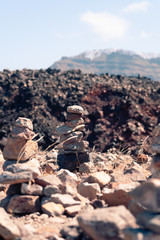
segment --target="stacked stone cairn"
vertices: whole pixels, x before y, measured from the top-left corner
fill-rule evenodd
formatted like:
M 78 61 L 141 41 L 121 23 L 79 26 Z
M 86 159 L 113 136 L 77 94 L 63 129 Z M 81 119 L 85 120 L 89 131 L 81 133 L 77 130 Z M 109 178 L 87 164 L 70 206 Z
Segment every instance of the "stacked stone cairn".
M 85 127 L 83 116 L 84 114 L 84 110 L 81 106 L 75 105 L 71 106 L 67 106 L 67 115 L 65 124 L 62 126 L 57 127 L 56 131 L 60 134 L 60 143 L 57 147 L 58 151 L 59 149 L 57 161 L 60 169 L 63 168 L 72 171 L 78 170 L 80 164 L 91 161 L 89 159 L 90 155 L 86 149 L 89 145 L 88 141 L 84 141 L 82 140 L 83 136 L 83 131 Z
M 154 153 L 152 163 L 151 169 L 153 178 L 160 178 L 160 122 L 154 129 L 152 133 L 153 138 L 152 147 L 152 152 Z
M 38 143 L 32 140 L 35 135 L 35 133 L 33 131 L 33 125 L 30 119 L 21 117 L 17 117 L 19 118 L 15 121 L 15 125 L 13 128 L 11 133 L 11 137 L 9 137 L 3 151 L 3 156 L 6 161 L 5 162 L 3 167 L 5 168 L 7 166 L 14 163 L 27 161 L 28 160 L 35 156 L 38 150 Z

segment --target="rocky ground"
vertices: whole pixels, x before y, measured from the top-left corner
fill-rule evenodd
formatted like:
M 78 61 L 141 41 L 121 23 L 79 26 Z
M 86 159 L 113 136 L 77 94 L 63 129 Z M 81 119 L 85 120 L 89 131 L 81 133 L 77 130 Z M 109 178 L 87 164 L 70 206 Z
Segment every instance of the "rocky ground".
M 56 160 L 57 156 L 57 152 L 53 151 L 49 152 L 39 152 L 34 161 L 38 161 L 40 164 L 41 176 L 37 170 L 37 164 L 28 166 L 25 166 L 25 171 L 21 168 L 21 164 L 13 166 L 12 170 L 7 168 L 2 172 L 2 165 L 4 161 L 2 154 L 0 155 L 1 159 L 0 192 L 0 235 L 5 239 L 19 239 L 23 240 L 30 239 L 40 239 L 44 240 L 51 239 L 87 239 L 109 239 L 120 240 L 124 239 L 131 240 L 149 239 L 160 240 L 159 225 L 159 211 L 160 207 L 158 202 L 159 194 L 158 192 L 160 180 L 156 179 L 148 180 L 151 176 L 150 166 L 152 159 L 149 157 L 147 162 L 139 164 L 129 155 L 118 151 L 113 150 L 106 153 L 95 152 L 91 152 L 91 162 L 79 165 L 79 171 L 72 172 L 62 169 L 59 172 Z M 134 192 L 139 190 L 141 187 L 140 191 L 144 191 L 144 199 L 139 199 L 140 194 Z M 34 173 L 30 181 L 28 181 L 28 171 Z M 157 217 L 157 222 L 150 224 L 150 219 Z M 151 214 L 147 218 L 142 214 Z M 145 184 L 152 184 L 152 186 L 145 186 Z M 147 207 L 145 201 L 147 195 Z M 136 202 L 142 202 L 142 205 Z
M 58 140 L 58 136 L 56 133 L 55 128 L 65 122 L 66 110 L 69 105 L 77 104 L 82 106 L 85 110 L 85 116 L 86 128 L 85 137 L 90 143 L 90 149 L 95 148 L 96 151 L 105 152 L 110 148 L 115 147 L 121 149 L 127 149 L 133 152 L 140 146 L 146 137 L 150 135 L 155 125 L 159 122 L 160 110 L 160 83 L 152 81 L 144 77 L 125 77 L 118 75 L 100 74 L 102 75 L 88 74 L 83 74 L 78 70 L 62 72 L 58 70 L 36 70 L 24 69 L 21 71 L 18 70 L 14 71 L 5 70 L 0 73 L 0 113 L 1 117 L 0 122 L 0 133 L 1 143 L 3 146 L 6 137 L 10 134 L 11 127 L 13 123 L 19 116 L 30 118 L 33 122 L 35 132 L 39 133 L 39 137 L 44 136 L 43 140 L 39 143 L 44 149 Z M 145 153 L 149 153 L 149 149 L 145 149 Z

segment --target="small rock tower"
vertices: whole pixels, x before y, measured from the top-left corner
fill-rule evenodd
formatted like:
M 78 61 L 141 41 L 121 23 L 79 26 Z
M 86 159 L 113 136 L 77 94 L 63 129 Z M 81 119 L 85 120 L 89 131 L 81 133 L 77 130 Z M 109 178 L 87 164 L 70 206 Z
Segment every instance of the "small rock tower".
M 60 134 L 60 143 L 57 147 L 57 149 L 59 149 L 57 161 L 58 164 L 60 169 L 63 168 L 72 171 L 78 170 L 80 164 L 84 163 L 85 162 L 89 162 L 89 154 L 86 148 L 88 147 L 89 143 L 86 141 L 82 140 L 83 136 L 83 131 L 85 127 L 83 116 L 84 114 L 84 110 L 81 106 L 75 105 L 67 107 L 67 115 L 65 124 L 62 126 L 57 127 L 56 131 Z

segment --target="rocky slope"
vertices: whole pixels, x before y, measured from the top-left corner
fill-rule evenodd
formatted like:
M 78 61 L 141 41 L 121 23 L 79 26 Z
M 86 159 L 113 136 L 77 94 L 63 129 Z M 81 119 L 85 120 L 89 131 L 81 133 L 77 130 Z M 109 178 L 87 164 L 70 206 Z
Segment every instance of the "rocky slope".
M 72 57 L 63 57 L 58 61 L 57 61 L 50 67 L 53 69 L 60 69 L 64 71 L 72 69 L 80 69 L 84 73 L 94 73 L 99 74 L 103 73 L 118 74 L 134 76 L 141 75 L 146 76 L 156 81 L 160 81 L 160 69 L 159 71 L 160 63 L 160 55 L 148 54 L 138 53 L 129 51 L 113 49 L 107 49 L 105 50 L 96 50 L 88 51 Z
M 1 144 L 4 144 L 4 137 L 8 136 L 10 132 L 12 124 L 18 116 L 30 118 L 33 122 L 35 132 L 44 137 L 39 144 L 44 148 L 58 140 L 58 136 L 55 130 L 57 126 L 62 124 L 65 120 L 67 106 L 75 104 L 82 105 L 85 110 L 85 114 L 86 130 L 84 138 L 88 140 L 90 144 L 90 148 L 94 148 L 98 151 L 105 152 L 110 148 L 115 146 L 120 149 L 129 148 L 134 151 L 146 137 L 150 135 L 154 127 L 158 123 L 160 114 L 160 83 L 153 81 L 144 77 L 126 77 L 119 75 L 115 75 L 103 74 L 99 75 L 93 74 L 82 74 L 81 70 L 68 71 L 64 71 L 48 69 L 44 70 L 35 70 L 25 69 L 21 71 L 18 70 L 14 71 L 5 70 L 0 73 L 0 132 Z M 145 149 L 146 152 L 150 151 Z
M 148 239 L 159 240 L 160 235 L 160 213 L 159 193 L 160 179 L 151 179 L 151 172 L 147 170 L 151 159 L 146 163 L 137 164 L 132 157 L 117 150 L 115 153 L 108 152 L 103 154 L 94 152 L 90 153 L 91 161 L 80 165 L 79 171 L 71 172 L 65 169 L 57 170 L 56 151 L 44 153 L 41 152 L 33 159 L 23 163 L 8 165 L 3 172 L 1 166 L 4 162 L 0 152 L 0 239 L 16 239 L 25 240 L 29 239 L 56 240 L 71 239 L 75 240 L 79 239 L 88 240 L 135 240 Z M 44 157 L 42 162 L 42 156 Z

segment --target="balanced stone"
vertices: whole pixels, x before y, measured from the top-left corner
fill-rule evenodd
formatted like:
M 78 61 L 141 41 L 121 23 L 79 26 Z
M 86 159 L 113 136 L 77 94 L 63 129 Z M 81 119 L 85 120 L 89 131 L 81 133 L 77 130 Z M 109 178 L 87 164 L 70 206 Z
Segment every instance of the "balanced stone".
M 5 160 L 13 160 L 24 161 L 31 158 L 31 157 L 35 156 L 38 150 L 38 143 L 32 140 L 35 135 L 35 134 L 33 131 L 33 125 L 30 119 L 26 118 L 18 117 L 19 118 L 15 121 L 15 125 L 11 133 L 11 137 L 7 139 L 7 142 L 4 148 L 3 152 L 3 156 Z
M 68 134 L 61 135 L 60 137 L 60 141 L 62 142 L 72 137 L 76 137 L 77 140 L 81 140 L 83 137 L 83 133 L 79 131 L 74 131 L 76 132 L 72 132 Z
M 32 139 L 32 138 L 35 134 L 34 132 L 29 129 L 25 127 L 15 126 L 17 127 L 13 128 L 12 133 L 12 137 L 20 138 L 23 139 L 21 138 L 28 139 Z
M 87 141 L 82 141 L 83 135 L 84 134 L 80 131 L 83 131 L 85 127 L 84 121 L 82 117 L 84 112 L 83 108 L 82 107 L 77 105 L 72 105 L 74 106 L 69 106 L 67 109 L 67 120 L 64 125 L 57 128 L 56 130 L 60 135 L 60 143 L 55 147 L 59 150 L 58 155 L 58 161 L 57 161 L 60 168 L 65 168 L 71 171 L 73 171 L 77 169 L 80 163 L 87 162 L 89 162 L 89 156 L 87 153 L 86 148 L 87 148 L 89 144 Z M 83 153 L 84 161 L 80 162 L 78 157 L 80 153 Z
M 77 142 L 74 144 L 63 144 L 63 149 L 68 150 L 70 150 L 81 151 L 79 152 L 83 151 L 87 146 L 88 148 L 89 143 L 86 141 L 80 141 L 82 142 Z
M 75 105 L 67 107 L 67 112 L 70 113 L 74 113 L 83 115 L 84 111 L 84 110 L 81 106 L 77 105 Z
M 57 127 L 56 131 L 60 134 L 67 134 L 77 130 L 81 130 L 80 131 L 84 129 L 85 125 L 83 124 L 77 126 L 76 127 L 72 127 L 65 125 Z
M 78 119 L 69 121 L 66 122 L 66 125 L 72 127 L 76 127 L 78 125 L 84 124 L 84 122 L 83 118 Z
M 68 121 L 80 119 L 82 116 L 81 114 L 73 113 L 67 113 L 66 120 Z
M 33 131 L 33 125 L 30 119 L 22 117 L 18 117 L 18 118 L 15 123 L 16 126 L 25 127 L 32 131 Z

